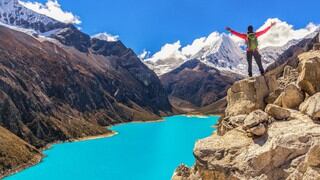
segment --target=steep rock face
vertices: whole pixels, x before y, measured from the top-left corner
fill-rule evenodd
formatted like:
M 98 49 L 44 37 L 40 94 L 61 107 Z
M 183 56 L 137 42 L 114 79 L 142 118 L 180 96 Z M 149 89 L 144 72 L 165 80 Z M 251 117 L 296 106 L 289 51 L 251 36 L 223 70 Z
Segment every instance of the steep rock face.
M 259 77 L 251 78 L 238 81 L 232 85 L 228 92 L 227 101 L 228 99 L 228 105 L 226 111 L 226 116 L 233 116 L 243 114 L 247 114 L 257 109 L 264 109 L 266 105 L 265 98 L 274 90 L 277 85 L 277 83 L 274 77 L 267 77 L 261 76 Z
M 108 57 L 98 54 L 80 52 L 76 49 L 27 35 L 23 33 L 14 31 L 4 27 L 0 27 L 0 41 L 0 124 L 7 128 L 31 144 L 40 147 L 55 141 L 109 133 L 103 126 L 126 121 L 157 119 L 161 116 L 171 112 L 171 107 L 168 101 L 167 95 L 156 75 L 141 62 L 132 51 L 126 48 L 122 55 Z
M 185 100 L 193 104 L 198 107 L 202 107 L 213 103 L 217 101 L 226 96 L 226 92 L 229 87 L 236 81 L 242 78 L 242 76 L 234 73 L 227 72 L 221 71 L 215 68 L 206 65 L 198 60 L 190 60 L 185 63 L 176 69 L 160 77 L 162 83 L 167 92 L 172 96 Z
M 0 160 L 0 178 L 3 178 L 3 175 L 6 175 L 18 170 L 20 170 L 28 166 L 30 166 L 34 164 L 39 162 L 42 156 L 40 152 L 35 148 L 24 141 L 6 129 L 0 126 L 0 155 L 1 153 Z
M 299 65 L 298 70 L 300 75 L 298 78 L 298 84 L 302 90 L 310 95 L 312 95 L 320 91 L 320 71 L 319 73 L 320 65 L 320 53 L 317 51 L 310 51 L 312 52 L 302 54 L 298 57 L 299 61 Z
M 89 49 L 91 46 L 91 40 L 90 36 L 82 32 L 72 25 L 67 25 L 65 28 L 59 29 L 50 35 L 50 37 L 56 39 L 61 43 L 67 46 L 71 46 L 79 50 L 79 51 L 88 53 Z

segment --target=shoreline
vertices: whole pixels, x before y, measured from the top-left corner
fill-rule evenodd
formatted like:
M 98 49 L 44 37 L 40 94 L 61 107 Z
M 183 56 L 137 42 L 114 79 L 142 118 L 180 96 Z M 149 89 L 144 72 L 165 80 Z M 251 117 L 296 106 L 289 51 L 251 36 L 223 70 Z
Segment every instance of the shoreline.
M 38 164 L 41 163 L 41 162 L 45 156 L 41 153 L 40 155 L 35 155 L 35 157 L 28 162 L 21 165 L 13 169 L 8 169 L 10 170 L 5 171 L 3 175 L 0 175 L 0 179 L 4 179 L 5 178 L 13 175 L 18 173 L 22 171 Z
M 43 151 L 50 149 L 53 145 L 67 143 L 72 143 L 77 142 L 94 140 L 98 139 L 109 138 L 118 135 L 119 133 L 109 129 L 114 126 L 127 124 L 136 123 L 151 123 L 164 122 L 166 117 L 163 117 L 156 120 L 144 121 L 138 121 L 124 122 L 104 127 L 109 130 L 111 131 L 109 132 L 104 134 L 89 136 L 78 138 L 74 138 L 63 141 L 58 141 L 50 143 L 43 147 L 38 149 L 41 153 L 41 155 L 37 155 L 32 159 L 28 162 L 16 168 L 8 170 L 2 175 L 0 175 L 0 179 L 2 179 L 11 176 L 29 168 L 38 164 L 42 162 L 42 160 L 46 157 L 43 153 Z M 218 115 L 206 115 L 184 114 L 181 114 L 173 116 L 183 116 L 190 117 L 194 116 L 198 117 L 209 116 L 220 116 Z
M 58 141 L 51 143 L 47 144 L 45 147 L 41 148 L 39 148 L 39 150 L 41 153 L 41 155 L 37 155 L 32 159 L 28 162 L 17 167 L 13 169 L 8 169 L 10 170 L 5 171 L 3 175 L 0 175 L 0 179 L 2 179 L 16 174 L 33 166 L 40 164 L 45 157 L 46 159 L 46 157 L 43 153 L 43 151 L 50 149 L 54 145 L 58 144 L 69 143 L 85 141 L 93 140 L 97 139 L 108 138 L 114 136 L 118 134 L 118 132 L 112 131 L 110 130 L 111 132 L 99 135 L 90 136 L 79 138 L 75 138 L 64 141 Z

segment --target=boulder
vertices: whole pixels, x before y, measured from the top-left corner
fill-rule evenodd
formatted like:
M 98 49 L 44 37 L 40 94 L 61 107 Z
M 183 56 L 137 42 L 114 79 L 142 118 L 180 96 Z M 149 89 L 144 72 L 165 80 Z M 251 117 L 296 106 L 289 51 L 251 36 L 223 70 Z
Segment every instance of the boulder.
M 314 144 L 310 149 L 306 157 L 306 162 L 307 162 L 309 166 L 314 167 L 320 167 L 320 143 L 318 142 Z
M 267 129 L 264 124 L 260 123 L 259 125 L 252 128 L 247 131 L 248 132 L 254 135 L 255 136 L 263 136 L 265 133 L 266 135 Z
M 267 122 L 269 119 L 269 118 L 268 114 L 261 110 L 256 110 L 254 111 L 247 116 L 244 121 L 243 129 L 247 130 L 248 129 L 252 128 L 260 124 L 261 123 Z
M 304 102 L 300 105 L 299 110 L 304 113 L 308 115 L 313 118 L 313 119 L 318 120 L 320 119 L 320 93 L 316 93 L 316 94 L 310 97 Z
M 285 108 L 295 109 L 299 107 L 299 106 L 304 100 L 304 93 L 300 90 L 298 86 L 297 87 L 294 83 L 290 83 L 292 84 L 287 85 L 284 90 L 276 100 L 274 103 L 275 104 Z
M 320 91 L 320 70 L 319 72 L 320 66 L 320 51 L 312 51 L 302 54 L 298 57 L 299 61 L 299 65 L 298 69 L 300 74 L 298 78 L 298 84 L 302 91 L 306 92 L 310 95 L 312 95 Z
M 244 121 L 247 116 L 248 115 L 239 115 L 235 116 L 229 117 L 229 122 L 232 126 L 233 124 L 233 127 L 238 127 L 244 124 Z
M 244 123 L 244 121 L 247 116 L 248 115 L 238 115 L 236 116 L 226 117 L 220 120 L 218 126 L 217 131 L 219 135 L 224 135 L 226 132 L 238 127 L 242 126 Z
M 269 115 L 277 120 L 285 120 L 289 118 L 291 113 L 290 112 L 289 110 L 273 104 L 268 104 L 265 110 L 265 112 L 269 114 Z
M 265 105 L 264 99 L 268 96 L 271 91 L 270 89 L 274 88 L 276 83 L 275 78 L 260 76 L 261 77 L 248 78 L 234 83 L 228 91 L 227 99 L 228 105 L 226 111 L 226 116 L 233 116 L 243 114 L 248 114 L 253 111 L 259 109 L 264 109 L 266 104 Z

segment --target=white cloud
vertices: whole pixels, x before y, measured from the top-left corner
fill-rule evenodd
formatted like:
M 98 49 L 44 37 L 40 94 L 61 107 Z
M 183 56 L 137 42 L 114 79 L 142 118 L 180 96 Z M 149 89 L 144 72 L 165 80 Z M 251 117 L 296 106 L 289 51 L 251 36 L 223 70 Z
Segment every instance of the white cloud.
M 304 28 L 298 29 L 294 29 L 294 26 L 289 24 L 286 22 L 282 21 L 277 18 L 271 18 L 266 21 L 264 25 L 258 29 L 258 31 L 263 29 L 270 25 L 273 21 L 274 22 L 278 23 L 273 27 L 271 28 L 269 32 L 259 38 L 260 49 L 261 48 L 273 46 L 282 46 L 289 42 L 291 40 L 296 39 L 300 39 L 315 31 L 315 30 L 319 27 L 312 23 L 310 23 Z
M 196 39 L 190 44 L 183 47 L 182 46 L 180 42 L 180 41 L 171 44 L 169 43 L 164 45 L 159 52 L 155 53 L 151 58 L 147 59 L 148 60 L 154 61 L 161 60 L 166 60 L 166 59 L 170 60 L 174 59 L 178 59 L 182 61 L 186 60 L 205 48 L 209 48 L 214 44 L 218 42 L 221 36 L 222 35 L 217 32 L 213 32 L 207 37 L 203 37 Z
M 99 33 L 95 35 L 92 36 L 92 38 L 94 38 L 107 41 L 110 42 L 114 42 L 119 40 L 119 36 L 117 35 L 113 35 L 105 32 L 103 33 Z
M 61 6 L 57 0 L 49 0 L 44 4 L 38 2 L 34 2 L 26 1 L 28 2 L 20 1 L 19 2 L 19 3 L 28 8 L 40 14 L 46 15 L 47 16 L 64 23 L 79 24 L 81 23 L 80 18 L 72 13 L 70 12 L 64 11 L 61 7 Z
M 184 56 L 180 49 L 181 47 L 180 41 L 178 41 L 172 44 L 166 44 L 162 47 L 160 51 L 156 53 L 150 58 L 147 60 L 154 61 L 160 60 L 173 59 L 179 59 L 183 60 L 187 58 L 186 57 L 185 54 Z

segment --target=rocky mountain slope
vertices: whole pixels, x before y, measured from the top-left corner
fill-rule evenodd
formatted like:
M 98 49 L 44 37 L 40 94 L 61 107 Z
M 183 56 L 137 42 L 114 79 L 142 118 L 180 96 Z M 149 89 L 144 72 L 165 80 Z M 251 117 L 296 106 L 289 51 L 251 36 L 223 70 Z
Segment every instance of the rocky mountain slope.
M 319 82 L 320 76 L 318 72 L 320 65 L 320 52 L 313 40 L 310 44 L 305 44 L 304 49 L 310 51 L 303 53 L 297 51 L 292 57 L 283 62 L 281 66 L 269 71 L 265 77 L 258 77 L 245 79 L 237 82 L 228 90 L 227 103 L 228 103 L 225 115 L 220 121 L 217 127 L 217 131 L 211 136 L 197 142 L 194 149 L 194 154 L 196 158 L 196 163 L 194 167 L 190 168 L 181 165 L 176 171 L 172 179 L 176 180 L 199 179 L 207 180 L 220 179 L 306 179 L 320 179 L 320 144 L 319 105 L 320 91 Z M 315 50 L 310 50 L 311 44 L 315 45 Z
M 22 6 L 15 0 L 0 0 L 0 125 L 16 135 L 12 144 L 8 143 L 10 139 L 0 138 L 1 149 L 0 168 L 0 176 L 38 162 L 41 156 L 36 148 L 42 148 L 51 143 L 76 139 L 90 136 L 107 135 L 111 133 L 105 126 L 123 122 L 155 120 L 172 113 L 172 108 L 169 102 L 167 94 L 156 74 L 143 64 L 134 52 L 128 48 L 120 41 L 109 41 L 93 38 L 82 32 L 73 25 L 61 23 L 45 16 L 36 13 Z M 11 154 L 7 150 L 17 148 Z M 24 152 L 15 152 L 20 150 Z
M 157 76 L 142 63 L 129 48 L 128 49 L 119 42 L 116 44 L 93 39 L 89 41 L 93 48 L 84 53 L 72 48 L 36 38 L 4 27 L 0 27 L 1 38 L 0 43 L 0 71 L 1 97 L 0 109 L 3 109 L 0 117 L 0 123 L 5 127 L 35 146 L 40 147 L 50 142 L 106 133 L 108 131 L 102 127 L 108 125 L 125 121 L 157 119 L 161 116 L 171 111 L 171 107 L 168 101 L 167 96 Z
M 234 73 L 229 72 L 221 71 L 215 68 L 208 66 L 197 59 L 188 61 L 182 65 L 178 68 L 170 72 L 160 76 L 161 81 L 164 87 L 170 96 L 184 100 L 189 102 L 197 107 L 202 107 L 211 104 L 216 101 L 224 97 L 225 97 L 227 89 L 236 81 L 243 78 L 242 76 Z
M 0 126 L 0 155 L 1 153 L 0 162 L 0 178 L 1 178 L 5 175 L 12 173 L 16 171 L 37 163 L 41 160 L 42 156 L 40 152 L 34 147 L 30 145 L 6 129 Z

